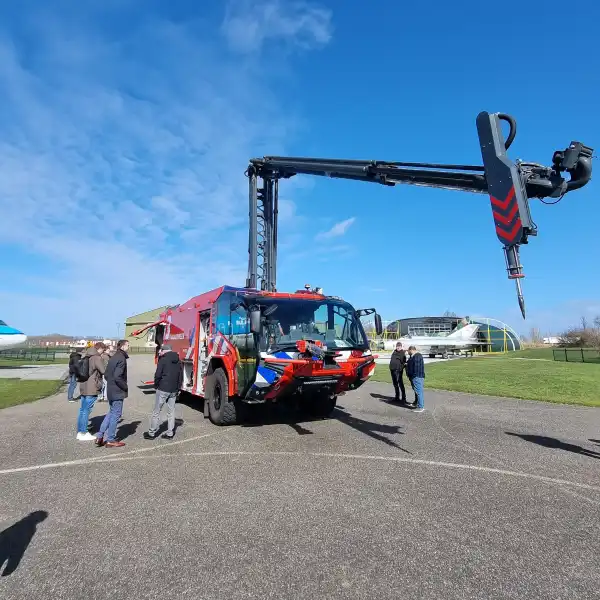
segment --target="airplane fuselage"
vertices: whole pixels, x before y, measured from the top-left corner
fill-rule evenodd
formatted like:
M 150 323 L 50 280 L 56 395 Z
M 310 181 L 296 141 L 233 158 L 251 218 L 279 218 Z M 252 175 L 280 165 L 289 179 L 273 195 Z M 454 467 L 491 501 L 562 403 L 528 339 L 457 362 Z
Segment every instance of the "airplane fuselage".
M 25 343 L 27 339 L 26 335 L 20 331 L 7 325 L 4 321 L 0 321 L 0 351 L 17 347 Z

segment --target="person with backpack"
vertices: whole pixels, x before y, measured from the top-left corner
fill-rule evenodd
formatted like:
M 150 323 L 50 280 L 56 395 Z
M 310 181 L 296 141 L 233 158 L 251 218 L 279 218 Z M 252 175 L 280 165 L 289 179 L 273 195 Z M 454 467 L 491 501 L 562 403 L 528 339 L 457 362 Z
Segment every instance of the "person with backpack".
M 76 370 L 76 365 L 82 357 L 80 353 L 75 350 L 70 354 L 69 361 L 69 381 L 67 395 L 68 402 L 73 403 L 77 400 L 74 399 L 74 394 L 77 383 Z
M 183 369 L 178 353 L 173 351 L 171 345 L 163 345 L 160 351 L 160 357 L 154 377 L 154 385 L 156 392 L 154 410 L 150 418 L 150 423 L 149 430 L 145 432 L 143 438 L 151 440 L 155 438 L 159 428 L 159 418 L 162 407 L 166 404 L 167 410 L 168 427 L 167 431 L 162 437 L 170 441 L 174 437 L 175 417 L 175 406 L 178 394 L 181 388 L 183 377 Z
M 106 369 L 104 361 L 102 359 L 102 355 L 106 350 L 106 345 L 101 342 L 97 342 L 86 350 L 82 359 L 75 363 L 75 371 L 77 380 L 80 384 L 81 401 L 77 425 L 77 434 L 76 439 L 80 441 L 90 441 L 95 440 L 95 436 L 88 432 L 88 423 L 90 413 L 97 399 L 99 393 L 102 388 L 102 378 Z
M 113 356 L 109 359 L 105 374 L 106 382 L 107 380 L 106 393 L 107 399 L 109 403 L 109 410 L 105 416 L 98 433 L 95 439 L 97 446 L 116 447 L 126 446 L 124 442 L 116 439 L 116 434 L 117 426 L 122 414 L 124 399 L 128 397 L 127 365 L 129 344 L 129 341 L 122 339 L 117 344 L 117 349 Z

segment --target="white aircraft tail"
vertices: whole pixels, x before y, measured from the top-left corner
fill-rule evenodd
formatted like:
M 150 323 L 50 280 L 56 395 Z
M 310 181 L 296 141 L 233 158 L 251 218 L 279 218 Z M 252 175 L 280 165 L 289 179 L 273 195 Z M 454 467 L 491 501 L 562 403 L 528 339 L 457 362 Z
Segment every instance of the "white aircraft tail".
M 475 335 L 480 326 L 479 324 L 469 324 L 457 330 L 448 335 L 446 339 L 456 339 L 463 340 L 472 339 Z

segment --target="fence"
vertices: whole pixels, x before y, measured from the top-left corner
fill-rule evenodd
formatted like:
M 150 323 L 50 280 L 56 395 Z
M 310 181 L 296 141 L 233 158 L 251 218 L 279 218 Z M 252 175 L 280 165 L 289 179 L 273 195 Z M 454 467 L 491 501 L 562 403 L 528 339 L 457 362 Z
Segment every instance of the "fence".
M 54 362 L 58 358 L 68 358 L 68 353 L 58 352 L 55 350 L 38 350 L 16 349 L 6 350 L 0 351 L 0 359 L 15 360 L 44 361 Z
M 555 348 L 553 351 L 553 357 L 555 361 L 589 363 L 593 363 L 600 364 L 600 350 L 577 348 Z

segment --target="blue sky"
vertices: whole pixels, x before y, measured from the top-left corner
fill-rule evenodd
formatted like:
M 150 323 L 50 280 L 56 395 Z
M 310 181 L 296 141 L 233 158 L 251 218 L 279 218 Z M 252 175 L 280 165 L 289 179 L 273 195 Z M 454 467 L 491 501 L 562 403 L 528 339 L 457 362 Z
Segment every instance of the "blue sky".
M 176 303 L 221 284 L 242 285 L 247 265 L 247 179 L 243 176 L 249 157 L 272 154 L 480 164 L 474 117 L 482 110 L 508 112 L 517 117 L 519 131 L 510 156 L 549 164 L 553 151 L 576 139 L 594 147 L 600 145 L 598 109 L 600 62 L 596 37 L 600 5 L 586 1 L 574 12 L 554 0 L 543 5 L 512 3 L 485 6 L 479 2 L 410 4 L 395 2 L 328 1 L 262 0 L 205 3 L 184 0 L 24 1 L 0 6 L 0 209 L 1 219 L 0 317 L 31 334 L 113 335 L 125 317 L 166 303 Z M 522 252 L 528 319 L 522 323 L 485 196 L 404 186 L 395 188 L 298 176 L 281 184 L 279 289 L 298 289 L 308 282 L 361 306 L 376 306 L 385 319 L 453 312 L 501 318 L 525 332 L 534 325 L 549 333 L 600 313 L 600 285 L 598 275 L 600 205 L 595 182 L 552 207 L 533 201 L 532 212 L 540 232 Z

